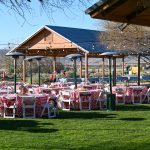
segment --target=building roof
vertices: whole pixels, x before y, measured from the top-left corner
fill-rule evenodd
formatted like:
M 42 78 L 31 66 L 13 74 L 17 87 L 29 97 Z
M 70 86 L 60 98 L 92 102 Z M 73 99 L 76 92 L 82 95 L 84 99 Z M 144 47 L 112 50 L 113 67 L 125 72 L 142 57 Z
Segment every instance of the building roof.
M 102 53 L 106 51 L 108 51 L 105 46 L 100 43 L 100 39 L 99 39 L 101 32 L 96 30 L 83 29 L 75 28 L 66 27 L 54 26 L 47 25 L 45 26 L 49 28 L 49 29 L 54 31 L 58 33 L 72 42 L 76 44 L 89 52 L 98 52 Z
M 64 48 L 65 47 L 60 44 L 60 48 L 58 49 L 59 53 L 58 55 L 58 52 L 56 56 L 56 49 L 53 50 L 52 46 L 50 49 L 50 51 L 51 52 L 47 51 L 43 46 L 43 49 L 33 49 L 34 50 L 34 54 L 29 55 L 32 56 L 39 55 L 48 56 L 52 56 L 54 55 L 51 51 L 54 51 L 55 53 L 55 56 L 53 57 L 63 57 L 69 54 L 76 53 L 78 53 L 77 49 L 78 50 L 79 48 L 82 53 L 87 52 L 89 53 L 89 57 L 104 57 L 99 55 L 102 53 L 112 51 L 116 51 L 114 50 L 110 50 L 105 47 L 107 46 L 102 45 L 100 42 L 100 35 L 103 31 L 92 30 L 86 29 L 80 29 L 76 28 L 64 27 L 56 26 L 46 25 L 33 34 L 19 45 L 10 51 L 8 52 L 10 53 L 14 51 L 25 53 L 28 55 L 30 54 L 26 53 L 27 48 L 21 48 L 28 43 L 30 43 L 30 39 L 32 42 L 32 38 L 36 37 L 41 32 L 46 29 L 47 30 L 58 35 L 60 37 L 64 39 L 75 47 L 76 51 L 70 52 L 68 48 L 68 52 L 63 53 Z M 27 50 L 29 51 L 32 50 L 32 48 L 31 48 Z M 125 57 L 121 55 L 120 55 L 119 57 Z M 59 52 L 62 50 L 62 53 Z M 40 53 L 39 53 L 40 50 L 42 52 Z M 36 51 L 37 51 L 39 52 L 37 53 Z M 46 51 L 46 53 L 43 52 Z
M 99 19 L 112 21 L 126 23 L 131 24 L 135 24 L 145 26 L 150 26 L 150 1 L 148 0 L 100 0 L 100 1 L 96 3 L 86 10 L 86 13 L 90 15 L 93 18 Z

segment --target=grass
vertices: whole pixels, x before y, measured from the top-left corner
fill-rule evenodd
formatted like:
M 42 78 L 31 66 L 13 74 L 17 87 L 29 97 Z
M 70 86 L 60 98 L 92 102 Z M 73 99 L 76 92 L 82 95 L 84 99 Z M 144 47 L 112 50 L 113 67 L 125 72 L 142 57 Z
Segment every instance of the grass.
M 117 110 L 112 112 L 102 111 L 81 111 L 60 112 L 59 118 L 53 119 L 0 119 L 0 149 L 41 149 L 39 150 L 48 149 L 46 150 L 55 149 L 67 149 L 76 150 L 74 149 L 83 150 L 95 150 L 93 149 L 102 150 L 150 150 L 150 104 L 144 104 L 142 105 L 123 105 L 117 106 Z

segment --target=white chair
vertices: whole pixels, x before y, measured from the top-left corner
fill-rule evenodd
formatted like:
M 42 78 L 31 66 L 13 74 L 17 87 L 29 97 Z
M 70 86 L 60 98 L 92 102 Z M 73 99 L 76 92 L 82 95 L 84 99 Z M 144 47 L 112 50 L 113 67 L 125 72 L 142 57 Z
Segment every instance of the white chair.
M 105 104 L 106 100 L 106 97 L 104 93 L 104 91 L 100 91 L 99 94 L 96 104 L 96 106 L 99 102 L 99 108 L 102 109 L 104 107 L 101 107 Z
M 4 112 L 3 117 L 6 118 L 15 118 L 17 105 L 16 104 L 16 97 L 13 97 L 3 96 L 4 106 Z
M 74 106 L 73 100 L 71 98 L 71 92 L 69 91 L 61 91 L 60 98 L 62 110 L 70 110 L 71 109 L 71 105 L 74 107 L 72 108 L 76 108 Z M 68 103 L 68 108 L 64 105 L 67 103 Z
M 118 104 L 122 103 L 125 104 L 126 94 L 126 89 L 122 88 L 118 88 L 117 90 L 116 88 L 116 103 L 120 103 Z M 122 100 L 122 102 L 118 102 L 120 101 L 121 98 Z
M 0 116 L 3 117 L 3 109 L 1 109 L 5 106 L 4 105 L 2 102 L 0 105 Z
M 141 90 L 134 89 L 133 88 L 131 97 L 133 104 L 141 104 L 142 102 L 142 94 L 143 94 Z M 136 100 L 135 102 L 135 98 L 139 101 L 137 102 Z
M 70 89 L 74 90 L 75 89 L 75 85 L 72 85 L 71 84 Z
M 7 89 L 7 94 L 8 94 L 12 93 L 13 89 L 11 86 L 8 86 Z
M 23 118 L 35 118 L 35 107 L 36 103 L 34 102 L 36 102 L 36 98 L 33 96 L 24 96 L 20 97 L 22 98 L 22 104 L 23 114 Z
M 149 88 L 144 97 L 144 100 L 147 98 L 148 103 L 150 103 L 150 88 Z
M 59 96 L 60 95 L 53 97 L 48 97 L 47 101 L 45 101 L 47 102 L 42 105 L 43 110 L 42 108 L 41 118 L 42 117 L 45 115 L 49 116 L 47 117 L 49 118 L 53 118 L 57 116 L 58 113 L 59 115 L 58 106 L 57 108 L 57 103 Z M 44 111 L 48 110 L 47 111 L 47 112 Z
M 91 103 L 91 93 L 89 92 L 79 92 L 79 106 L 80 110 L 86 109 L 91 110 L 91 106 L 92 108 Z M 85 103 L 89 105 L 85 107 L 84 105 L 83 107 L 83 102 L 85 105 Z
M 148 103 L 150 103 L 150 87 L 147 93 Z
M 16 93 L 19 94 L 21 93 L 21 90 L 17 89 L 19 90 L 16 90 Z
M 28 89 L 29 94 L 34 94 L 34 90 L 31 88 Z

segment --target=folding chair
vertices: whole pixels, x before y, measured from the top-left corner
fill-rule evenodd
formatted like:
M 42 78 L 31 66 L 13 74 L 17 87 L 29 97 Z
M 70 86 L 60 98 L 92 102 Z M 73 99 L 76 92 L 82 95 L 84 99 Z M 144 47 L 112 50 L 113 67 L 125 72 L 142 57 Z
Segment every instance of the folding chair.
M 150 102 L 150 88 L 149 88 L 146 93 L 144 97 L 144 101 L 146 98 L 147 96 L 147 100 L 149 104 Z
M 121 88 L 116 89 L 116 103 L 120 103 L 118 104 L 122 103 L 125 104 L 126 94 L 126 89 L 121 87 Z M 120 101 L 121 98 L 122 100 L 122 102 L 118 102 Z
M 135 104 L 141 104 L 142 102 L 142 93 L 143 95 L 142 90 L 133 89 L 132 92 L 132 97 L 131 97 L 134 105 Z M 137 103 L 135 99 L 135 97 L 138 101 Z
M 89 92 L 79 92 L 79 104 L 80 110 L 86 109 L 91 110 L 91 95 L 93 95 Z M 85 107 L 85 106 L 82 105 L 87 104 L 89 105 Z
M 47 101 L 45 101 L 47 102 L 42 105 L 43 110 L 42 108 L 41 118 L 42 117 L 45 115 L 49 116 L 47 117 L 49 118 L 53 118 L 57 116 L 57 114 L 59 114 L 58 110 L 57 103 L 59 96 L 60 95 L 53 97 L 48 97 Z M 46 111 L 47 109 L 47 113 Z
M 35 101 L 36 103 L 36 98 L 33 96 L 25 96 L 21 97 L 22 99 L 22 104 L 23 114 L 23 118 L 35 118 L 36 117 L 35 114 L 35 108 L 36 104 Z
M 71 95 L 70 91 L 62 91 L 60 95 L 60 99 L 62 108 L 62 110 L 70 110 L 71 109 L 71 105 L 72 105 L 74 109 L 74 104 L 72 98 L 71 100 Z M 67 104 L 68 102 L 68 108 L 64 105 Z
M 16 96 L 14 97 L 9 97 L 6 95 L 7 96 L 3 96 L 4 106 L 4 112 L 3 117 L 6 118 L 15 118 L 17 105 L 16 104 Z
M 104 91 L 100 91 L 99 94 L 98 98 L 96 102 L 96 106 L 99 102 L 99 108 L 102 109 L 104 107 L 102 107 L 106 101 L 106 98 L 104 94 Z

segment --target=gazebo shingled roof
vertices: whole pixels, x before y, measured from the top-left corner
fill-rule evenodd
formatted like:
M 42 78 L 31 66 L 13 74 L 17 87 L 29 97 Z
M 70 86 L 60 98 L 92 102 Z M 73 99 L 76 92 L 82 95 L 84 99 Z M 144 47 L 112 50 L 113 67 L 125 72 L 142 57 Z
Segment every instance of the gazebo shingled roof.
M 101 33 L 100 31 L 94 30 L 84 29 L 74 28 L 66 27 L 50 26 L 46 26 L 48 27 L 54 31 L 58 33 L 64 37 L 68 39 L 74 43 L 76 43 L 76 44 L 84 49 L 89 52 L 95 52 L 95 53 L 99 52 L 103 53 L 102 52 L 106 51 L 106 50 L 105 46 L 100 43 L 99 37 Z

